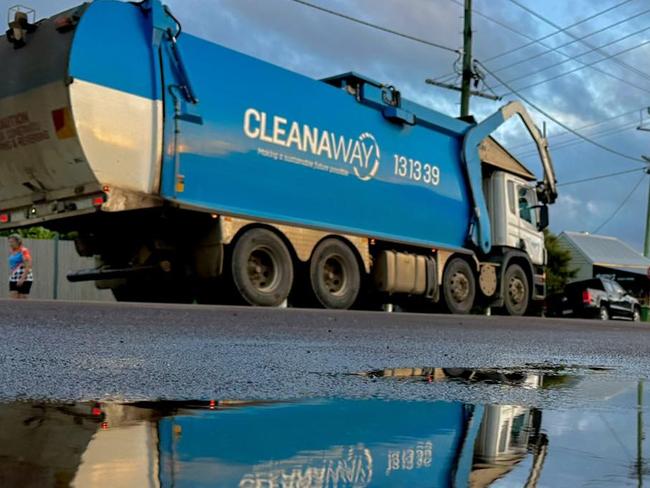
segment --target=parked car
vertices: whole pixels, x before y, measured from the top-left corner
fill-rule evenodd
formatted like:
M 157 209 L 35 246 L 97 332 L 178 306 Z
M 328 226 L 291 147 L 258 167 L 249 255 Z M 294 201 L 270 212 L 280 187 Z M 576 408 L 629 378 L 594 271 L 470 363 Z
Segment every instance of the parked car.
M 613 279 L 605 277 L 599 277 L 592 279 L 574 282 L 567 285 L 564 293 L 549 296 L 547 300 L 547 316 L 568 317 L 598 318 L 606 321 L 611 318 L 624 318 L 636 321 L 640 321 L 640 313 L 641 309 L 638 300 L 633 297 L 617 282 Z

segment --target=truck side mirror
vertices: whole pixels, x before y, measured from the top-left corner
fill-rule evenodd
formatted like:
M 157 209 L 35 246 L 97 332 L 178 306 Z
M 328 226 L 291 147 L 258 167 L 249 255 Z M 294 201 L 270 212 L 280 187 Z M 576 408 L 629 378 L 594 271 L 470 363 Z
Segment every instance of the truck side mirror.
M 539 215 L 538 222 L 537 226 L 539 231 L 543 231 L 545 229 L 549 226 L 549 211 L 547 205 L 543 204 L 538 206 L 539 210 Z

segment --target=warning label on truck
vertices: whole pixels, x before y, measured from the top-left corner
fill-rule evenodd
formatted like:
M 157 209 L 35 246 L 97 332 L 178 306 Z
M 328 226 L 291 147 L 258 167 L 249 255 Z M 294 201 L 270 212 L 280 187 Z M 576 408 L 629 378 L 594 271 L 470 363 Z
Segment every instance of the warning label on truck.
M 42 127 L 40 122 L 32 121 L 27 112 L 21 112 L 0 118 L 0 151 L 7 151 L 21 147 L 29 146 L 51 138 L 48 131 Z

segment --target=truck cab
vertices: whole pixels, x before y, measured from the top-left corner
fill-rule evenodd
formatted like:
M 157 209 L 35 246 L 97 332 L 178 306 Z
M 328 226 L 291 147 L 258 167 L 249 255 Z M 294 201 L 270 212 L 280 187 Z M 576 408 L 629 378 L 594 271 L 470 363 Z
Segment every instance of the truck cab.
M 539 194 L 540 185 L 534 174 L 513 156 L 493 138 L 488 138 L 482 144 L 480 150 L 483 166 L 483 190 L 489 214 L 493 249 L 492 253 L 502 257 L 511 256 L 519 260 L 519 265 L 523 268 L 531 283 L 533 300 L 542 300 L 545 294 L 544 271 L 547 257 L 544 242 L 544 230 L 548 225 L 548 208 Z
M 548 226 L 548 211 L 544 204 L 540 202 L 537 192 L 536 177 L 504 148 L 493 139 L 489 139 L 490 148 L 482 151 L 484 167 L 484 192 L 490 217 L 493 246 L 522 250 L 526 251 L 534 265 L 541 266 L 546 264 L 543 230 Z

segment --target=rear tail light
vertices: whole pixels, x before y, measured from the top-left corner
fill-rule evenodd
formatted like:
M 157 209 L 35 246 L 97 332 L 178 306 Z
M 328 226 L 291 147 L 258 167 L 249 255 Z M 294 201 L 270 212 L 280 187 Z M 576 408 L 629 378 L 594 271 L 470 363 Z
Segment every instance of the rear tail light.
M 107 194 L 103 193 L 92 198 L 92 205 L 96 207 L 101 207 L 107 200 Z
M 67 32 L 75 28 L 79 20 L 79 17 L 72 15 L 74 16 L 61 16 L 54 20 L 55 27 L 58 32 L 63 33 Z
M 592 298 L 591 294 L 589 290 L 584 290 L 582 294 L 582 299 L 584 304 L 591 304 L 592 302 Z
M 0 213 L 0 224 L 5 224 L 10 222 L 10 214 L 8 213 Z

